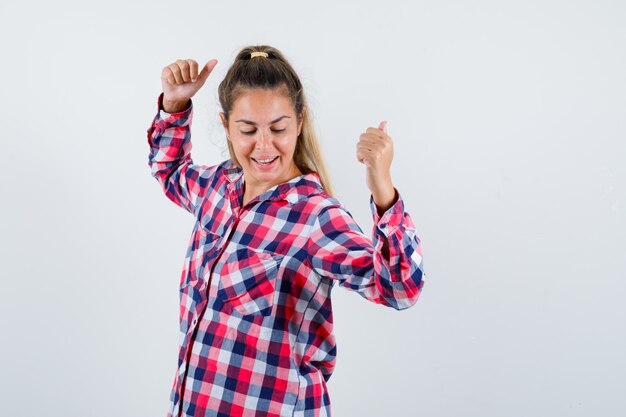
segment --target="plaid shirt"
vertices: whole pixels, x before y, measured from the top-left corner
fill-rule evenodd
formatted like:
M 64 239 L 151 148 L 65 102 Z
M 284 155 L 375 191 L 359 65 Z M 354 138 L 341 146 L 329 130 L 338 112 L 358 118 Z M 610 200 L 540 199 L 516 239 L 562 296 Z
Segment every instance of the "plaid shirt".
M 370 207 L 374 222 L 372 239 L 366 236 L 342 204 L 324 192 L 317 173 L 302 175 L 272 187 L 242 206 L 244 173 L 229 159 L 216 166 L 195 165 L 191 158 L 190 128 L 192 117 L 192 102 L 185 111 L 170 114 L 162 111 L 162 93 L 157 101 L 159 110 L 147 132 L 150 149 L 148 161 L 152 173 L 169 199 L 194 215 L 197 220 L 190 239 L 180 280 L 180 345 L 177 368 L 170 397 L 168 416 L 289 416 L 314 417 L 331 415 L 330 400 L 326 384 L 335 368 L 336 352 L 330 291 L 335 284 L 356 292 L 369 301 L 401 310 L 414 305 L 424 284 L 420 242 L 411 219 L 397 190 L 395 204 L 380 216 L 370 194 Z M 388 245 L 388 259 L 383 256 L 383 243 Z

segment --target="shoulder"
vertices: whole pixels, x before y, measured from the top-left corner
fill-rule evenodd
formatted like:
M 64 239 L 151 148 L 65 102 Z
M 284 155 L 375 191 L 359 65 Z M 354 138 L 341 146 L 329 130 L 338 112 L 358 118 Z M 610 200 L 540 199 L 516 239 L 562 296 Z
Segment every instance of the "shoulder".
M 223 161 L 217 165 L 218 172 L 219 171 L 224 171 L 234 169 L 239 169 L 233 162 L 230 158 Z
M 225 160 L 218 164 L 215 168 L 215 174 L 219 181 L 221 182 L 226 180 L 233 181 L 239 177 L 243 172 L 241 168 L 235 165 L 230 158 Z
M 299 180 L 289 185 L 289 189 L 285 191 L 287 199 L 293 204 L 301 203 L 306 207 L 306 211 L 312 215 L 316 215 L 328 208 L 334 207 L 338 208 L 345 209 L 342 203 L 336 198 L 328 194 L 321 184 L 318 174 L 313 171 L 301 176 Z
M 321 212 L 330 208 L 340 208 L 344 209 L 344 207 L 340 200 L 327 194 L 326 192 L 322 191 L 312 195 L 308 197 L 307 202 L 312 209 L 314 214 L 318 214 Z
M 238 168 L 234 165 L 230 159 L 228 159 L 218 164 L 212 165 L 204 165 L 190 164 L 190 168 L 187 175 L 196 180 L 198 186 L 205 189 L 219 189 L 224 183 L 228 182 L 228 178 L 236 178 Z
M 331 196 L 324 191 L 320 191 L 308 197 L 307 202 L 310 214 L 310 220 L 311 224 L 319 226 L 333 224 L 340 225 L 353 222 L 351 214 L 339 199 Z

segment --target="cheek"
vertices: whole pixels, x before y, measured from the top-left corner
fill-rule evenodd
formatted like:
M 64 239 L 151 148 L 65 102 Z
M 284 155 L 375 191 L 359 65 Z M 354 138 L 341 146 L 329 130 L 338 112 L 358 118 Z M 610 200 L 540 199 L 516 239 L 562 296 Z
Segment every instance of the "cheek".
M 275 143 L 276 147 L 282 151 L 283 152 L 287 153 L 291 153 L 294 151 L 297 139 L 294 135 L 293 137 L 284 137 L 276 140 Z
M 233 147 L 236 153 L 243 156 L 246 156 L 253 152 L 254 148 L 254 141 L 237 140 L 233 142 Z

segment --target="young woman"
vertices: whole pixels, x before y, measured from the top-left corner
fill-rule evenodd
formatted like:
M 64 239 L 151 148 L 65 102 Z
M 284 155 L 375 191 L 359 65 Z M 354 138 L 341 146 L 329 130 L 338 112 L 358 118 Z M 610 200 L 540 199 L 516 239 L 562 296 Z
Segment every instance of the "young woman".
M 180 281 L 180 349 L 168 416 L 331 416 L 330 401 L 326 383 L 334 370 L 336 349 L 330 293 L 335 284 L 358 293 L 367 300 L 399 310 L 415 305 L 424 282 L 420 241 L 398 190 L 391 183 L 390 169 L 394 149 L 383 122 L 378 128 L 369 128 L 361 135 L 356 148 L 356 159 L 365 165 L 374 225 L 371 239 L 365 235 L 342 204 L 334 197 L 299 78 L 282 54 L 275 48 L 265 45 L 242 48 L 219 87 L 220 113 L 231 158 L 215 166 L 195 165 L 190 156 L 191 97 L 201 88 L 218 61 L 210 60 L 200 71 L 194 59 L 178 60 L 162 69 L 163 92 L 158 99 L 158 111 L 148 131 L 149 167 L 169 199 L 194 215 L 197 220 L 191 236 Z

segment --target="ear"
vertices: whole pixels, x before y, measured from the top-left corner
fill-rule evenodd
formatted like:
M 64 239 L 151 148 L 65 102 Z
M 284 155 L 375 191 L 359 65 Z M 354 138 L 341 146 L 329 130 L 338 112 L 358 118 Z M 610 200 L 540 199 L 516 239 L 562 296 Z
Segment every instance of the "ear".
M 224 112 L 219 112 L 219 117 L 220 115 L 221 122 L 225 130 L 226 135 L 228 140 L 230 140 L 229 130 L 228 125 Z

